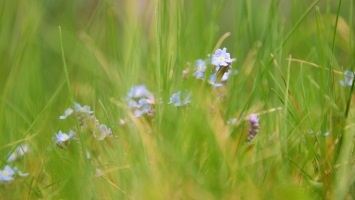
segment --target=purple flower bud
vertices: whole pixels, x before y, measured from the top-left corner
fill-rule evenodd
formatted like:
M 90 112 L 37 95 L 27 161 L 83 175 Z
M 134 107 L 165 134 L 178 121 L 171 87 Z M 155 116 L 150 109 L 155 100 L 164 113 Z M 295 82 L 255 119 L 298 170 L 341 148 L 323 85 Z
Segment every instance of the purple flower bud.
M 259 131 L 259 119 L 257 115 L 255 114 L 251 114 L 249 119 L 250 125 L 250 127 L 248 131 L 248 141 L 251 141 L 256 135 Z

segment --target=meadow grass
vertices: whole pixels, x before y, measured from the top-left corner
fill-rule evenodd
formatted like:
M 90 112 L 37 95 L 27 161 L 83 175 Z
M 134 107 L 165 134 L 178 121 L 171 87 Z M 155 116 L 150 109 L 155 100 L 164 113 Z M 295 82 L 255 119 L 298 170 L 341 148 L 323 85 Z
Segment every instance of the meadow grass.
M 1 0 L 0 8 L 0 171 L 9 165 L 29 174 L 23 177 L 16 172 L 12 181 L 2 181 L 5 171 L 0 172 L 0 199 L 351 199 L 355 196 L 354 141 L 354 112 L 353 83 L 344 86 L 339 82 L 349 77 L 343 74 L 345 70 L 354 71 L 354 2 L 350 0 L 273 0 L 253 1 L 231 0 L 159 0 L 115 1 L 79 0 L 71 2 L 39 0 L 33 1 Z M 222 87 L 212 87 L 207 80 L 200 80 L 193 77 L 195 61 L 225 47 L 236 61 L 232 65 L 232 70 L 238 70 L 238 74 L 232 75 Z M 154 112 L 137 117 L 127 103 L 127 94 L 132 86 L 143 85 L 154 95 Z M 111 128 L 113 135 L 102 140 L 95 139 L 88 129 L 83 129 L 83 120 L 97 129 L 95 119 Z M 169 103 L 171 95 L 179 91 L 190 93 L 191 103 L 177 108 Z M 258 133 L 251 141 L 247 141 L 252 113 L 259 117 Z M 71 129 L 75 131 L 75 137 L 62 144 L 52 140 L 60 130 L 66 133 Z M 23 145 L 28 145 L 30 151 L 12 163 L 6 160 Z M 74 102 L 90 106 L 94 113 L 92 119 L 73 107 Z M 74 109 L 73 114 L 63 121 L 58 118 L 70 107 Z M 189 69 L 187 76 L 183 78 L 183 71 Z M 206 71 L 211 71 L 212 65 L 208 64 Z

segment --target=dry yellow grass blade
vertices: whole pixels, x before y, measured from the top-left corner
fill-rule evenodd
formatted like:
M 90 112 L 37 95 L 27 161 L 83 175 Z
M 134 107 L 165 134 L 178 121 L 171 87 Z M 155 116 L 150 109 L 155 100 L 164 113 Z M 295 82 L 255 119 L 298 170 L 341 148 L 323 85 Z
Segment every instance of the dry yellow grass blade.
M 303 64 L 304 64 L 317 68 L 321 69 L 330 70 L 330 69 L 316 64 L 311 62 L 306 61 L 299 59 L 289 58 L 286 60 L 293 62 L 297 62 Z M 332 70 L 333 73 L 343 75 L 350 76 L 343 73 L 345 72 L 343 72 L 335 70 Z
M 135 199 L 134 197 L 130 195 L 124 190 L 119 187 L 114 183 L 106 177 L 104 176 L 100 176 L 103 178 L 114 188 L 118 190 L 131 199 Z
M 152 134 L 153 130 L 151 126 L 147 120 L 143 118 L 138 118 L 134 116 L 130 109 L 129 110 L 128 106 L 112 98 L 111 97 L 111 102 L 115 104 L 119 107 L 125 109 L 128 116 L 135 125 L 137 128 L 140 134 L 140 136 L 144 144 L 144 147 L 146 152 L 149 157 L 149 161 L 154 162 L 157 160 L 156 155 L 158 155 L 154 143 L 154 139 Z
M 225 39 L 231 35 L 231 33 L 230 32 L 226 32 L 226 33 L 222 35 L 222 36 L 218 41 L 215 47 L 214 48 L 213 52 L 215 52 L 221 45 Z
M 25 141 L 28 141 L 34 137 L 38 134 L 38 132 L 34 134 L 26 137 L 22 139 L 9 143 L 1 147 L 0 146 L 0 150 L 11 146 L 16 145 Z

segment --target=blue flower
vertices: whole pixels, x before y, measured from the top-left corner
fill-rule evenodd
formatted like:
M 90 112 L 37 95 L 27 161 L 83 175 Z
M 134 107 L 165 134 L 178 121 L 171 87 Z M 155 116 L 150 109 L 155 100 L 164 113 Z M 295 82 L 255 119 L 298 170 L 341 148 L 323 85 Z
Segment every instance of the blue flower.
M 211 74 L 210 78 L 208 82 L 210 84 L 215 87 L 220 87 L 224 84 L 220 83 L 216 83 L 217 75 L 215 74 Z
M 223 50 L 220 49 L 216 50 L 215 54 L 212 55 L 212 61 L 211 61 L 213 65 L 218 66 L 227 66 L 229 65 L 237 59 L 232 59 L 230 58 L 230 54 L 225 51 L 228 49 L 224 48 L 223 49 Z
M 139 106 L 139 104 L 134 100 L 130 99 L 129 101 L 128 99 L 128 107 L 131 108 L 138 108 Z
M 354 73 L 348 70 L 346 70 L 345 72 L 344 70 L 345 80 L 341 80 L 340 83 L 342 86 L 352 86 L 354 75 Z
M 23 145 L 18 146 L 12 154 L 8 157 L 7 162 L 11 162 L 17 159 L 23 157 L 28 151 L 29 153 L 29 146 L 27 144 L 23 144 Z
M 152 100 L 153 96 L 147 89 L 145 86 L 146 85 L 138 85 L 140 86 L 135 86 L 131 87 L 131 88 L 127 95 L 128 99 L 134 99 L 147 98 Z
M 80 104 L 76 103 L 74 103 L 74 105 L 75 109 L 78 114 L 91 114 L 95 112 L 91 111 L 89 106 L 87 105 L 81 106 Z
M 99 135 L 98 140 L 103 140 L 107 137 L 112 135 L 112 132 L 110 128 L 106 128 L 108 127 L 104 124 L 101 124 L 99 128 L 100 133 L 100 137 Z
M 10 167 L 7 165 L 4 168 L 4 170 L 0 170 L 0 182 L 8 182 L 13 180 L 14 170 Z
M 138 117 L 144 114 L 149 112 L 151 108 L 151 106 L 153 103 L 152 101 L 148 99 L 143 98 L 139 100 L 139 102 L 136 107 L 137 108 L 139 108 L 134 111 L 135 116 Z
M 126 100 L 128 101 L 128 107 L 131 109 L 135 109 L 134 113 L 137 117 L 142 115 L 150 111 L 151 105 L 153 105 L 155 102 L 153 94 L 148 91 L 144 85 L 140 85 L 138 86 L 133 86 L 128 93 L 127 96 Z
M 72 138 L 74 136 L 74 132 L 71 130 L 70 130 L 69 134 L 64 133 L 61 131 L 59 131 L 57 135 L 55 137 L 55 142 L 60 144 L 65 142 Z
M 68 108 L 67 110 L 66 108 L 64 115 L 60 116 L 59 119 L 65 119 L 73 113 L 73 109 L 72 108 Z
M 204 73 L 206 69 L 206 65 L 205 61 L 201 60 L 203 59 L 198 59 L 197 61 L 196 59 L 195 71 L 193 75 L 195 77 L 198 79 L 202 79 L 204 75 Z
M 223 82 L 227 81 L 230 75 L 234 75 L 238 74 L 238 70 L 234 70 L 230 69 L 228 71 L 224 73 L 222 78 L 221 79 L 222 83 Z
M 174 104 L 174 106 L 179 107 L 179 106 L 183 106 L 189 104 L 191 102 L 190 97 L 190 93 L 186 93 L 186 92 L 181 95 L 181 91 L 178 92 L 173 94 L 171 98 L 170 97 L 170 102 L 167 104 Z

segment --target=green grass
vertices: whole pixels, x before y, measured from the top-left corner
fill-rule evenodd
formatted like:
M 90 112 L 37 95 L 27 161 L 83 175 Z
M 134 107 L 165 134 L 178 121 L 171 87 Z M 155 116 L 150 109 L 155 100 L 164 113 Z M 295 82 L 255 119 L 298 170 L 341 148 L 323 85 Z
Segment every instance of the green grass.
M 0 199 L 256 199 L 351 199 L 355 196 L 354 143 L 354 105 L 353 88 L 340 85 L 345 70 L 354 70 L 354 2 L 350 0 L 276 0 L 254 1 L 170 0 L 110 1 L 81 0 L 69 2 L 38 0 L 29 2 L 25 1 L 1 0 L 0 8 L 0 171 L 8 164 L 30 174 L 26 177 L 15 176 L 12 182 L 0 182 Z M 78 131 L 75 139 L 62 149 L 52 140 L 59 131 L 80 130 L 80 121 L 72 116 L 65 121 L 58 118 L 74 101 L 93 109 L 98 120 L 112 129 L 114 137 L 99 142 L 84 130 Z M 213 53 L 215 48 L 224 48 L 237 60 L 232 67 L 240 72 L 230 77 L 226 85 L 218 89 L 192 76 L 194 61 Z M 154 117 L 135 117 L 124 99 L 131 86 L 143 84 L 154 94 L 156 100 Z M 168 104 L 170 96 L 180 90 L 191 91 L 191 104 L 178 108 Z M 255 113 L 260 117 L 260 131 L 251 142 L 247 141 L 249 125 L 248 116 Z M 20 144 L 28 144 L 32 150 L 21 159 L 8 163 L 7 158 Z M 182 71 L 189 68 L 188 78 L 182 78 Z M 235 124 L 225 123 L 232 118 L 239 118 Z M 90 152 L 91 158 L 86 160 L 85 151 Z M 121 118 L 126 122 L 120 126 Z M 101 176 L 95 172 L 101 170 Z M 329 131 L 329 136 L 322 135 Z

